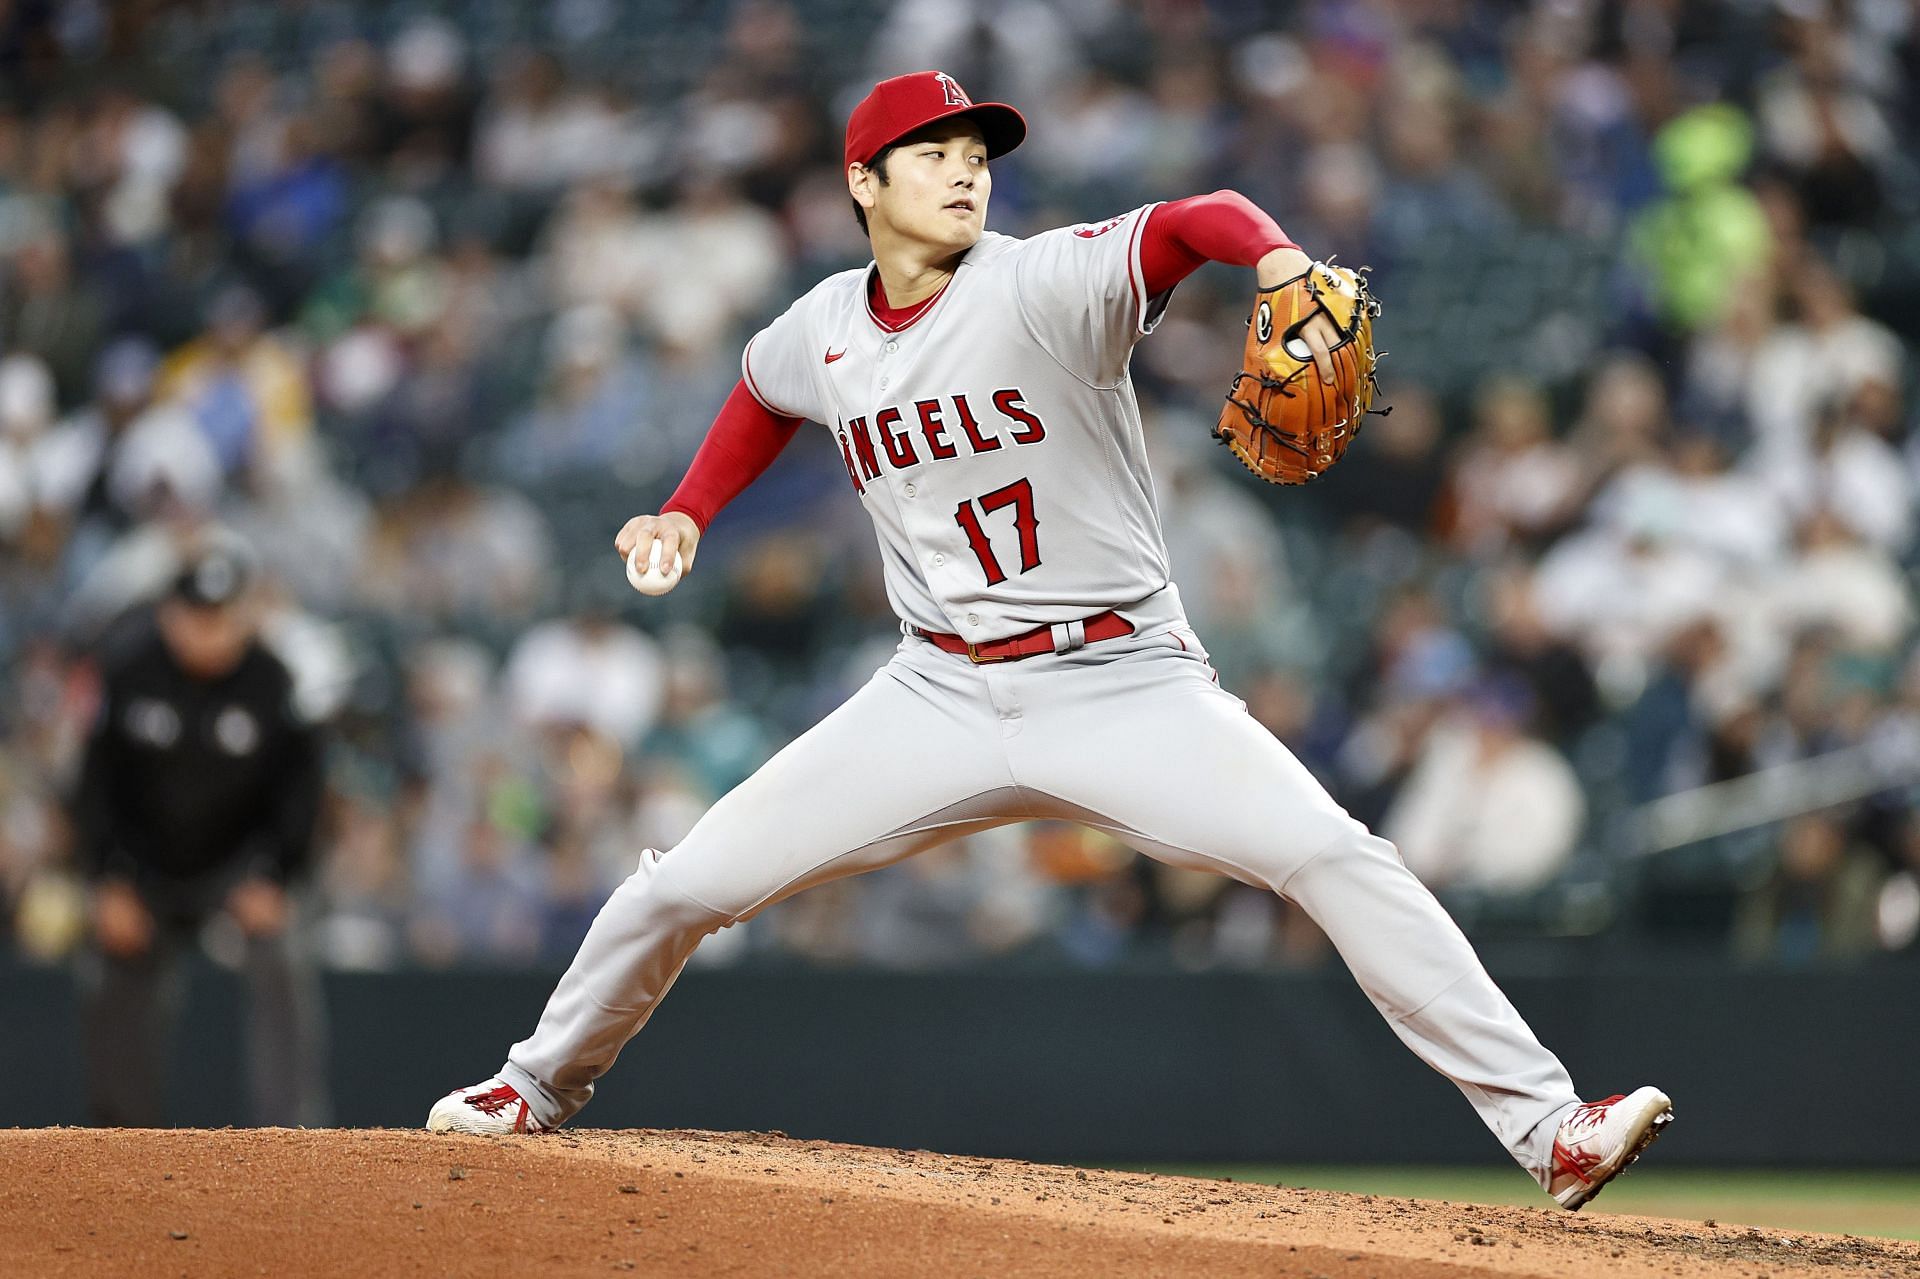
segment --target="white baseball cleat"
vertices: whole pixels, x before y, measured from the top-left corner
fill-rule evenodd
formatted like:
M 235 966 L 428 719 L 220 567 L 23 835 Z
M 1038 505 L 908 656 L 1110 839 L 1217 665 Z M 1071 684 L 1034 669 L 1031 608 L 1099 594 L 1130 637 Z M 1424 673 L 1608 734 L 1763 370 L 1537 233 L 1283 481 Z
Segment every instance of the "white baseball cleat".
M 1674 1118 L 1670 1098 L 1654 1087 L 1642 1087 L 1631 1093 L 1580 1105 L 1560 1124 L 1553 1146 L 1553 1165 L 1549 1192 L 1566 1209 L 1577 1211 L 1637 1159 Z
M 502 1135 L 546 1132 L 547 1128 L 532 1116 L 529 1106 L 513 1087 L 497 1077 L 492 1077 L 479 1084 L 449 1093 L 432 1107 L 426 1125 L 427 1130 L 433 1132 L 455 1132 L 482 1135 Z

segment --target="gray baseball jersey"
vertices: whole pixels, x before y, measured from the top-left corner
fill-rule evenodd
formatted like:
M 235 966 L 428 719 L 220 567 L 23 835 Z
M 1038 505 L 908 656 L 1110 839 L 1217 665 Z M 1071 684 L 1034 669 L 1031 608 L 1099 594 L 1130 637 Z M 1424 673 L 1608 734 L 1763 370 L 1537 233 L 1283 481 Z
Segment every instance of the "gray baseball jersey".
M 1103 223 L 1065 228 L 1024 240 L 989 232 L 973 247 L 938 297 L 904 327 L 889 328 L 872 312 L 867 269 L 836 273 L 804 296 L 749 343 L 741 361 L 746 386 L 771 411 L 829 424 L 852 484 L 876 526 L 891 604 L 907 623 L 981 642 L 1073 620 L 1152 595 L 1171 580 L 1148 471 L 1139 410 L 1126 369 L 1133 344 L 1154 326 L 1166 299 L 1146 297 L 1138 244 L 1149 206 Z
M 677 848 L 646 852 L 600 913 L 531 1036 L 513 1047 L 500 1073 L 543 1125 L 562 1123 L 589 1100 L 595 1081 L 648 1018 L 702 937 L 810 886 L 887 864 L 968 832 L 1035 818 L 1070 819 L 1112 831 L 1144 853 L 1176 865 L 1218 872 L 1292 898 L 1321 926 L 1401 1040 L 1455 1082 L 1516 1160 L 1547 1185 L 1557 1124 L 1579 1104 L 1568 1077 L 1483 970 L 1463 935 L 1388 844 L 1354 820 L 1216 678 L 1171 584 L 1127 368 L 1132 345 L 1152 328 L 1165 299 L 1146 297 L 1138 254 L 1147 210 L 1022 241 L 988 233 L 911 324 L 889 328 L 867 307 L 867 271 L 832 276 L 754 339 L 742 359 L 746 383 L 768 408 L 830 425 L 852 484 L 875 522 L 891 597 L 905 623 L 982 642 L 1054 625 L 1056 652 L 979 666 L 912 633 L 868 685 L 711 808 Z M 1072 622 L 1112 608 L 1132 633 L 1082 645 Z

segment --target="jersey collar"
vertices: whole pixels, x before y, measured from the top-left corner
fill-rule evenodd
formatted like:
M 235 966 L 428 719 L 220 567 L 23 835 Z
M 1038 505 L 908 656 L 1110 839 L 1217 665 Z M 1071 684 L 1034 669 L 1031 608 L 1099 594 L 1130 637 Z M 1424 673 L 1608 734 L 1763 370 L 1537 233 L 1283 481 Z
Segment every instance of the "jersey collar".
M 877 263 L 869 267 L 862 291 L 866 311 L 873 324 L 883 332 L 898 333 L 910 327 L 933 308 L 952 284 L 954 276 L 950 276 L 934 294 L 909 308 L 893 311 L 895 318 L 891 320 L 882 316 L 874 303 L 874 293 L 881 287 L 877 273 Z
M 890 321 L 882 316 L 874 306 L 873 297 L 879 286 L 877 262 L 870 262 L 863 279 L 862 299 L 870 321 L 884 333 L 898 333 L 910 327 L 933 310 L 951 287 L 961 271 L 969 266 L 972 254 L 987 237 L 983 235 L 960 259 L 954 272 L 936 293 L 909 308 L 895 320 Z

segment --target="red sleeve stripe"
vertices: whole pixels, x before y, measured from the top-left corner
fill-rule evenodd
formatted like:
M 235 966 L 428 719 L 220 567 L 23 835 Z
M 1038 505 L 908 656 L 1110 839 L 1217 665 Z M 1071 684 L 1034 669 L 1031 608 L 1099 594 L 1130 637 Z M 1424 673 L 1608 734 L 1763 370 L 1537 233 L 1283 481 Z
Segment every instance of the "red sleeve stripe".
M 1140 255 L 1140 238 L 1144 227 L 1158 204 L 1145 206 L 1137 215 L 1129 236 L 1128 259 L 1128 268 L 1136 309 L 1136 326 L 1139 333 L 1144 335 L 1149 331 L 1148 320 L 1148 310 L 1151 300 L 1146 290 Z
M 773 406 L 759 390 L 751 372 L 750 359 L 753 342 L 751 339 L 743 351 L 742 362 L 743 380 L 749 392 L 758 403 L 769 412 L 779 416 L 792 416 Z

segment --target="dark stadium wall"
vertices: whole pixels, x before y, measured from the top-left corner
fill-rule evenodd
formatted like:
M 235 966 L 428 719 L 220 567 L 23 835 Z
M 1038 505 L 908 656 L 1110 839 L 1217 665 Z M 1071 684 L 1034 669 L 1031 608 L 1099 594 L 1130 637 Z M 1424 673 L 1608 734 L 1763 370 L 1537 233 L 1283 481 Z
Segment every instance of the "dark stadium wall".
M 784 1130 L 792 1135 L 860 1143 L 1067 1161 L 1427 1163 L 1499 1162 L 1504 1157 L 1451 1086 L 1408 1054 L 1344 973 L 1211 975 L 982 971 L 918 974 L 781 969 L 691 973 L 606 1080 L 581 1122 L 590 1126 Z M 1674 1096 L 1679 1119 L 1659 1156 L 1672 1165 L 1910 1166 L 1920 1110 L 1911 1070 L 1920 1057 L 1920 965 L 1910 961 L 1833 973 L 1730 972 L 1722 963 L 1652 965 L 1604 972 L 1495 975 L 1590 1097 L 1655 1081 Z M 529 1030 L 552 984 L 551 974 L 411 973 L 327 978 L 336 1122 L 349 1126 L 417 1126 L 438 1094 L 495 1068 L 505 1045 Z M 75 1124 L 85 1120 L 72 990 L 64 972 L 0 966 L 0 1062 L 10 1086 L 0 1094 L 0 1126 Z M 196 973 L 173 1059 L 172 1119 L 185 1127 L 244 1123 L 238 983 L 208 968 Z

